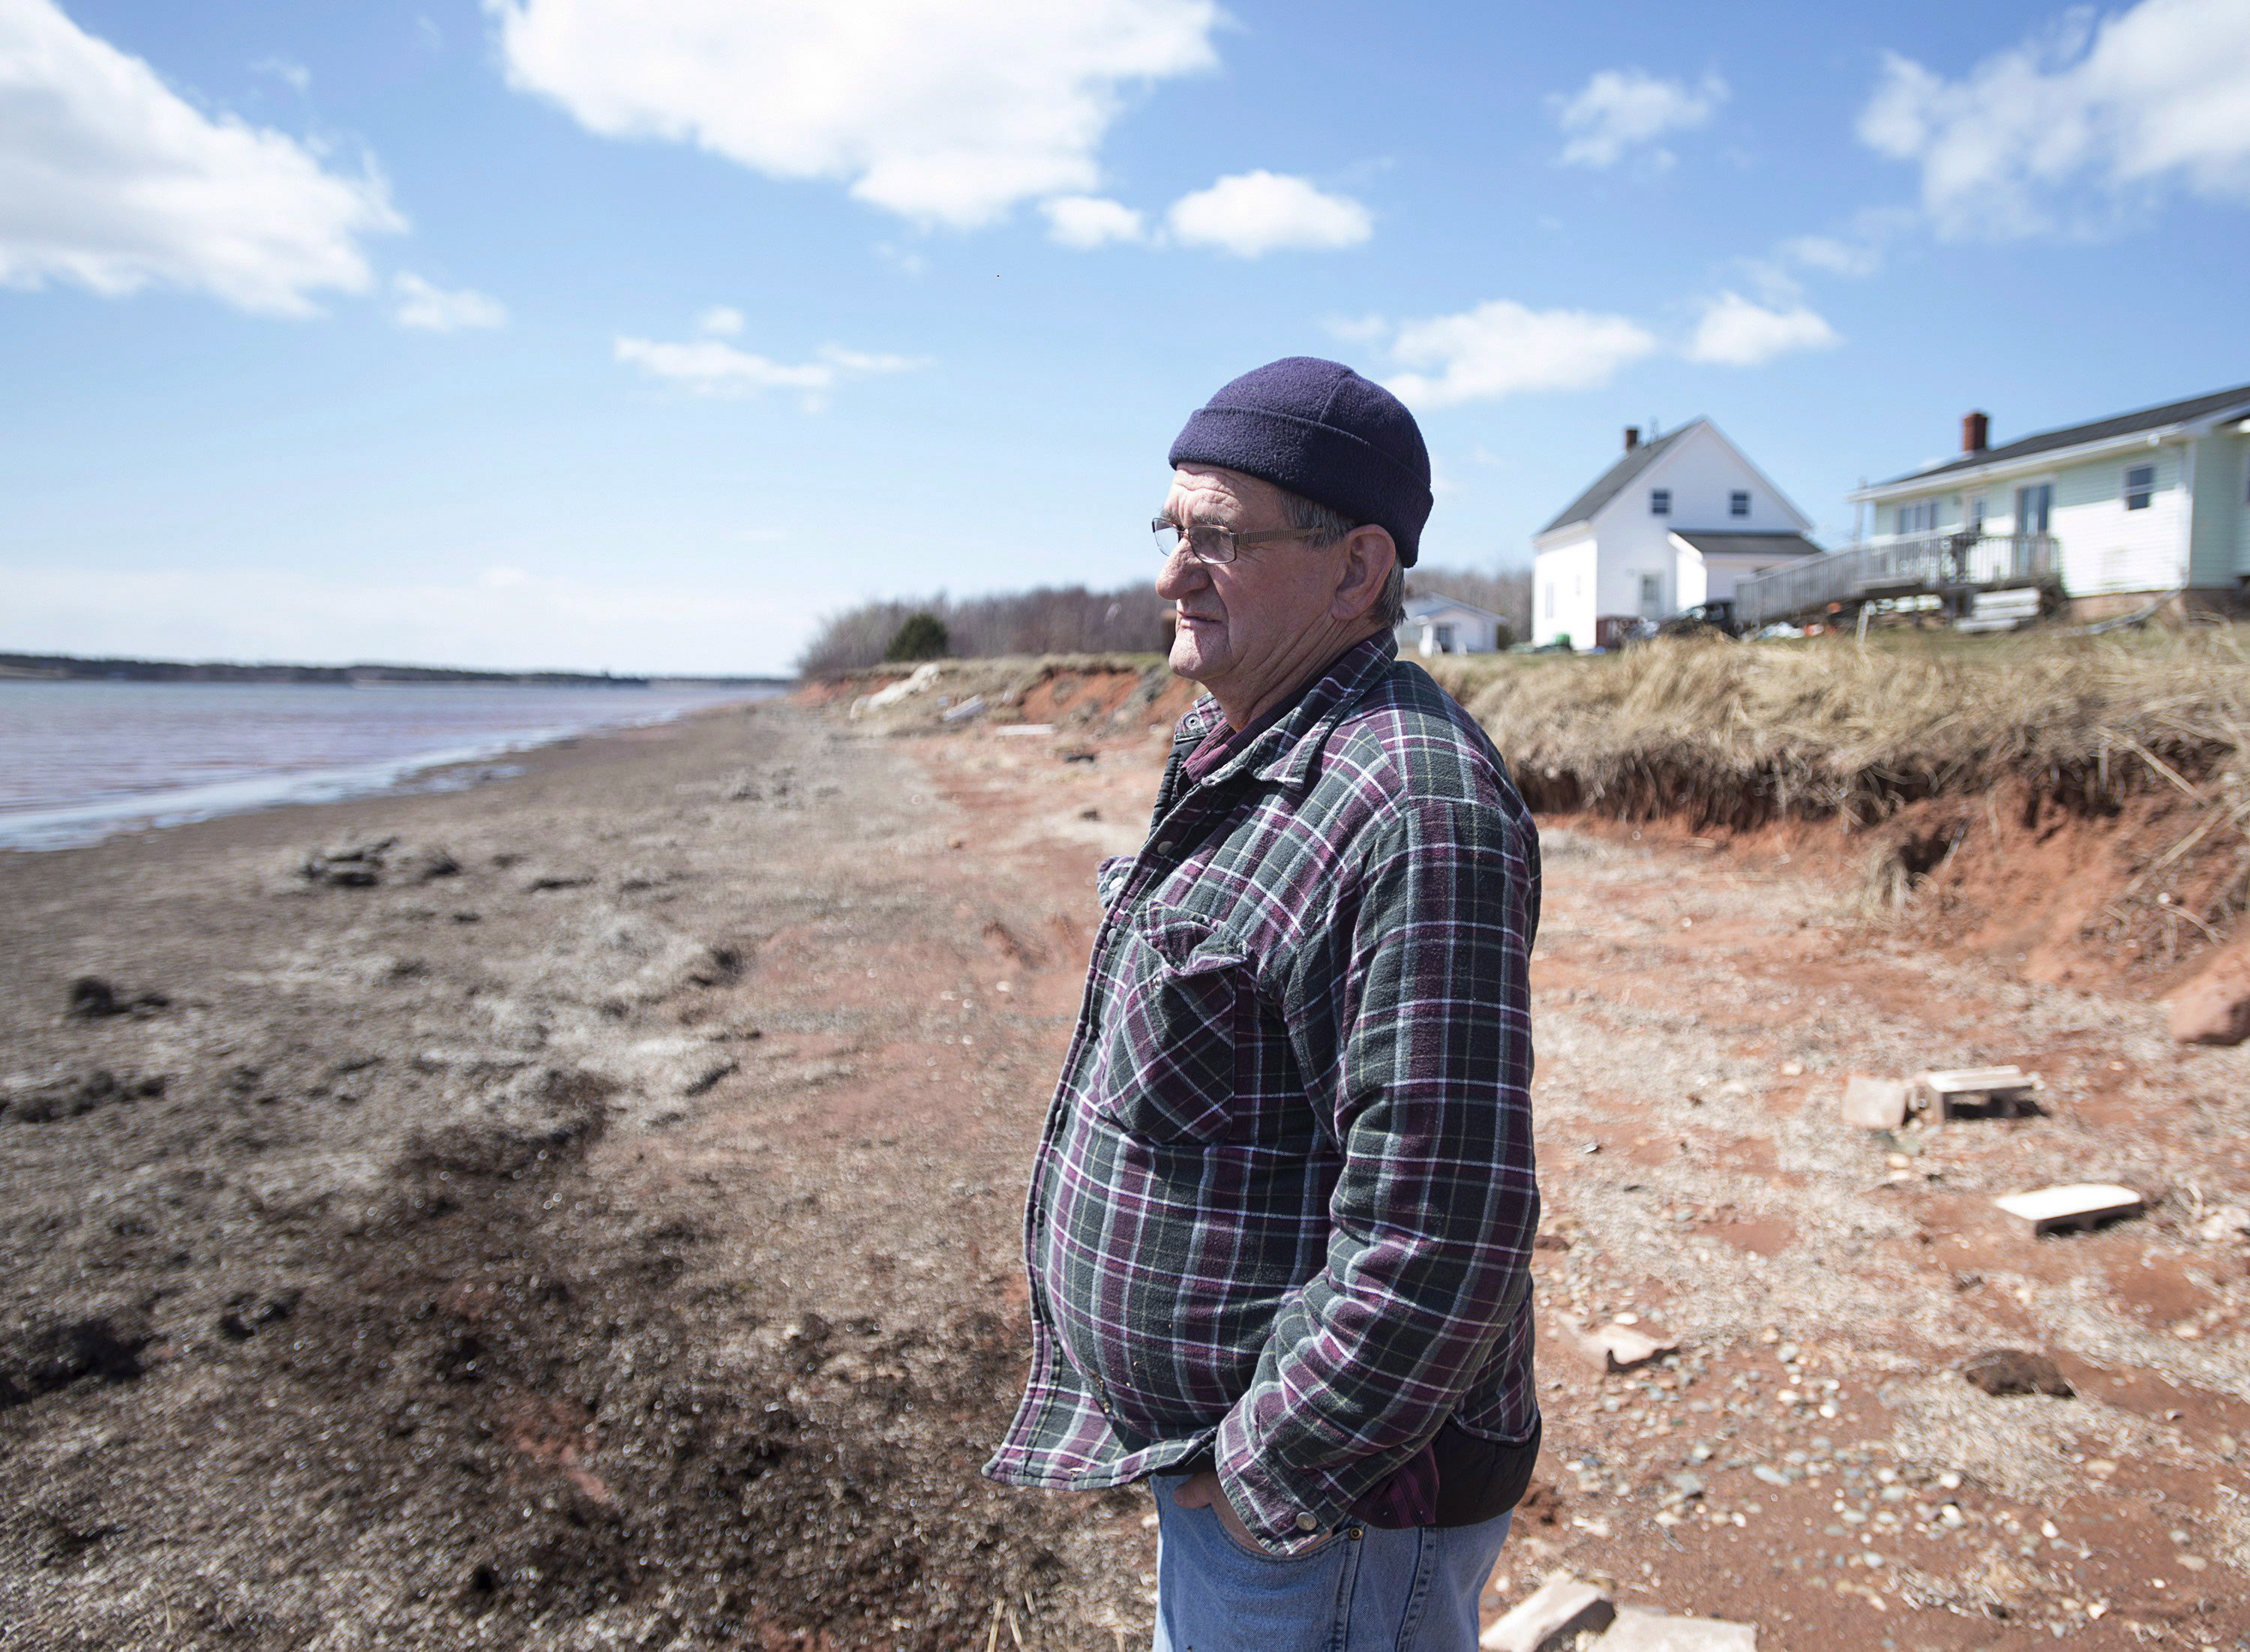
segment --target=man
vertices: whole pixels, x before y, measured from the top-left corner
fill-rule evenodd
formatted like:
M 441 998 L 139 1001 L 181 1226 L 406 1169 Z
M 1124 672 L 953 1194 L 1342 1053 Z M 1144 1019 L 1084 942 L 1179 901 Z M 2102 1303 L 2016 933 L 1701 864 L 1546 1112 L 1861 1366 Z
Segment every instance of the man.
M 1103 864 L 1097 881 L 1104 909 L 1082 1009 L 1033 1168 L 1025 1229 L 1034 1342 L 1029 1389 L 988 1474 L 1011 1484 L 1094 1489 L 1152 1477 L 1160 1519 L 1158 1650 L 1472 1648 L 1479 1600 L 1538 1449 L 1528 1263 L 1538 1209 L 1531 1135 L 1527 965 L 1539 905 L 1536 834 L 1490 741 L 1418 667 L 1397 662 L 1392 631 L 1430 505 L 1428 456 L 1411 414 L 1387 392 L 1335 362 L 1289 357 L 1234 380 L 1191 418 L 1170 453 L 1175 476 L 1156 533 L 1166 559 L 1156 589 L 1178 609 L 1171 666 L 1208 691 L 1180 722 L 1142 852 Z

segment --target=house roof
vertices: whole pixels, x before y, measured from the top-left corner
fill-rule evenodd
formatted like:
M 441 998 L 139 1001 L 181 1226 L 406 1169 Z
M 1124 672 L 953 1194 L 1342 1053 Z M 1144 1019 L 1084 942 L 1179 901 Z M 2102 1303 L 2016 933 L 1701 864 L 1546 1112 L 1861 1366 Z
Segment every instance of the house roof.
M 2158 429 L 2220 413 L 2238 406 L 2250 406 L 2250 384 L 2090 422 L 2037 433 L 2003 446 L 1962 453 L 1950 460 L 1896 478 L 1877 485 L 1888 487 L 2051 451 Z
M 1715 531 L 1674 529 L 1671 538 L 1684 542 L 1705 555 L 1734 555 L 1798 556 L 1825 554 L 1822 548 L 1800 533 L 1786 532 L 1732 533 Z
M 1664 435 L 1627 450 L 1613 465 L 1533 536 L 1538 537 L 1561 527 L 1590 520 L 1660 456 L 1689 432 L 1708 422 L 1699 417 Z
M 1437 594 L 1411 597 L 1404 605 L 1404 615 L 1409 618 L 1419 618 L 1441 609 L 1461 610 L 1506 623 L 1506 616 L 1466 601 Z

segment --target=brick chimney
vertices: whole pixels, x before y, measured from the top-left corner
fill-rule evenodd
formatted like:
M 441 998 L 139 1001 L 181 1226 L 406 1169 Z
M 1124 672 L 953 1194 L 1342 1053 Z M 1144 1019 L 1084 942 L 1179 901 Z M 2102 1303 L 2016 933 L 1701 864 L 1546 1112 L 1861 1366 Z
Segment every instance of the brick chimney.
M 1629 452 L 1636 449 L 1639 443 L 1640 432 L 1639 427 L 1625 427 L 1624 437 L 1624 450 Z
M 1964 416 L 1962 423 L 1962 452 L 1966 453 L 1982 452 L 1989 447 L 1989 417 L 1984 411 L 1970 411 Z

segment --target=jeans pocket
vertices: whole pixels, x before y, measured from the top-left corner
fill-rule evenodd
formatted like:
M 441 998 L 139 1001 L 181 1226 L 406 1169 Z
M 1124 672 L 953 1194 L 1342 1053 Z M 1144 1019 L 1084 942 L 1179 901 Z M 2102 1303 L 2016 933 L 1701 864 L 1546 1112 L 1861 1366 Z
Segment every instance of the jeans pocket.
M 1337 1534 L 1333 1532 L 1310 1547 L 1289 1555 L 1274 1554 L 1236 1535 L 1232 1526 L 1221 1512 L 1218 1503 L 1215 1502 L 1204 1511 L 1217 1526 L 1223 1541 L 1238 1552 L 1266 1564 L 1283 1566 L 1305 1563 L 1323 1556 L 1337 1539 Z

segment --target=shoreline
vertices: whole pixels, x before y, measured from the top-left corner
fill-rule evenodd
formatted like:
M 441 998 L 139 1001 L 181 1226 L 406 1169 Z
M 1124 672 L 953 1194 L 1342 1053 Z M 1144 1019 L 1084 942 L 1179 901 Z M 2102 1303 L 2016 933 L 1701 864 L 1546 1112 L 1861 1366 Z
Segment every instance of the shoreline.
M 498 772 L 463 774 L 456 771 L 488 769 L 497 760 L 528 754 L 560 742 L 652 726 L 783 697 L 786 691 L 778 688 L 663 709 L 650 715 L 513 731 L 396 756 L 270 773 L 196 786 L 180 786 L 31 809 L 0 809 L 0 856 L 48 853 L 237 815 L 341 802 L 420 790 L 459 790 L 503 776 Z M 345 685 L 355 692 L 383 689 L 452 688 L 459 685 L 384 684 Z

